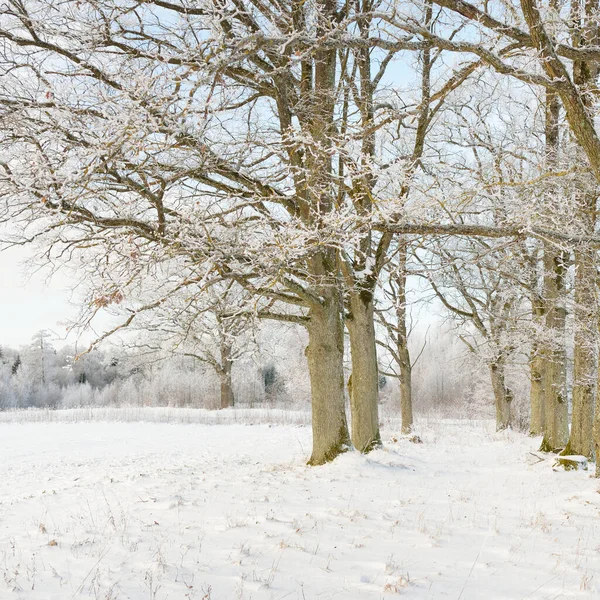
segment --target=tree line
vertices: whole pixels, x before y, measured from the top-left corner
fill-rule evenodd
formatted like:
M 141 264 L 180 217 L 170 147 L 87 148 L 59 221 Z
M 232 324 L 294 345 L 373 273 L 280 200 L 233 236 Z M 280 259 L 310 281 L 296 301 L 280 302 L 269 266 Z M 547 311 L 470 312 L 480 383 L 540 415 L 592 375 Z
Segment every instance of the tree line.
M 166 347 L 160 352 L 141 348 L 139 343 L 124 345 L 108 344 L 103 348 L 79 355 L 77 346 L 63 343 L 47 330 L 38 332 L 28 344 L 16 348 L 0 344 L 0 410 L 44 409 L 65 409 L 89 407 L 161 407 L 214 409 L 229 408 L 258 408 L 305 412 L 310 409 L 310 390 L 306 380 L 305 337 L 290 329 L 263 323 L 259 331 L 246 331 L 242 334 L 246 339 L 237 341 L 237 348 L 245 347 L 245 352 L 237 352 L 228 379 L 231 386 L 223 397 L 221 371 L 209 360 L 201 360 L 203 354 L 219 356 L 219 349 L 206 341 L 195 346 L 195 353 L 182 352 Z M 411 344 L 423 354 L 412 375 L 416 414 L 489 419 L 492 415 L 492 390 L 485 377 L 481 377 L 481 363 L 475 356 L 465 356 L 465 348 L 458 338 L 446 328 L 435 345 L 427 344 L 422 334 L 415 334 Z M 385 375 L 393 357 L 381 356 L 379 402 L 388 417 L 397 418 L 399 414 L 400 387 L 396 379 Z M 522 429 L 528 427 L 527 390 L 522 386 L 517 390 L 518 418 L 516 425 Z M 524 365 L 519 365 L 510 378 L 517 385 L 522 381 Z M 350 362 L 346 342 L 345 379 L 350 377 Z M 250 343 L 250 336 L 259 344 Z M 458 376 L 457 367 L 463 372 Z
M 219 371 L 211 363 L 183 353 L 164 352 L 158 357 L 154 352 L 144 354 L 134 347 L 110 346 L 79 355 L 76 346 L 68 345 L 57 346 L 57 339 L 48 331 L 39 331 L 29 343 L 16 349 L 5 345 L 0 347 L 0 410 L 39 408 L 77 408 L 87 406 L 168 406 L 172 407 L 221 408 L 220 380 Z M 272 355 L 239 357 L 235 382 L 230 374 L 231 385 L 227 398 L 230 407 L 240 403 L 244 406 L 260 405 L 295 406 L 286 388 L 295 384 L 295 371 L 302 369 L 296 362 L 293 351 L 289 348 L 285 360 L 276 361 Z M 202 351 L 207 354 L 210 348 L 204 347 Z

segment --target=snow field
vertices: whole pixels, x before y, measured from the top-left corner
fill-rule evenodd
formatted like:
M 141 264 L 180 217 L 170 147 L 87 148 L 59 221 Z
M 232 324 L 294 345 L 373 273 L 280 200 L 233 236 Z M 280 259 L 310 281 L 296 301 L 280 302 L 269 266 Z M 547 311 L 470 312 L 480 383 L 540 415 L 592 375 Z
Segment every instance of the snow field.
M 600 598 L 600 499 L 598 482 L 586 472 L 552 472 L 552 459 L 537 459 L 538 441 L 514 432 L 494 433 L 492 422 L 431 420 L 421 426 L 422 444 L 414 444 L 385 430 L 386 446 L 366 457 L 352 452 L 321 468 L 308 468 L 304 464 L 310 450 L 310 427 L 98 422 L 56 423 L 0 423 L 0 598 L 36 600 L 96 599 L 100 600 L 371 599 L 402 597 L 419 599 L 450 598 L 454 600 Z

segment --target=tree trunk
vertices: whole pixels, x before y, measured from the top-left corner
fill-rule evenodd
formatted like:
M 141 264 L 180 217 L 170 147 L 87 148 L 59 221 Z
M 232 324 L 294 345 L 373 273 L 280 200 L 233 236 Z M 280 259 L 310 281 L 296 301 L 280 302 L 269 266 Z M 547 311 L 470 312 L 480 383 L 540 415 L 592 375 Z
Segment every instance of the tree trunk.
M 379 399 L 378 372 L 374 318 L 373 298 L 371 293 L 365 290 L 358 292 L 352 292 L 350 299 L 350 308 L 351 314 L 347 321 L 350 342 L 352 365 L 352 381 L 349 387 L 350 395 L 352 443 L 360 452 L 367 453 L 382 444 L 379 429 L 378 403 Z
M 233 361 L 231 357 L 231 345 L 222 342 L 220 349 L 221 357 L 221 368 L 219 373 L 220 381 L 220 408 L 223 409 L 233 407 L 235 403 L 235 401 L 232 384 L 232 369 Z
M 574 372 L 572 407 L 572 422 L 569 440 L 565 449 L 564 454 L 577 454 L 592 458 L 593 450 L 592 429 L 593 425 L 594 393 L 596 364 L 595 347 L 596 342 L 595 291 L 596 272 L 595 257 L 595 251 L 590 248 L 580 248 L 575 251 L 575 321 Z
M 565 266 L 568 256 L 564 253 L 558 251 L 549 243 L 545 243 L 543 262 L 544 270 L 542 295 L 546 309 L 546 328 L 551 340 L 545 342 L 541 352 L 544 362 L 542 373 L 542 385 L 544 389 L 544 436 L 541 447 L 541 451 L 553 451 L 564 447 L 568 438 L 568 406 L 566 388 L 566 366 L 565 331 L 566 313 L 564 307 L 564 286 Z M 546 93 L 545 110 L 545 133 L 548 170 L 557 166 L 559 146 L 559 131 L 560 101 L 556 93 L 548 89 Z
M 231 374 L 226 375 L 221 375 L 220 380 L 220 400 L 221 404 L 220 408 L 223 409 L 233 407 L 235 403 L 235 399 L 232 386 Z
M 511 405 L 513 397 L 511 390 L 505 386 L 505 364 L 502 357 L 489 365 L 490 369 L 491 379 L 495 402 L 496 412 L 496 427 L 497 431 L 509 428 L 512 424 Z
M 530 427 L 530 434 L 534 436 L 543 434 L 545 422 L 545 397 L 543 384 L 544 380 L 543 372 L 545 368 L 546 364 L 539 341 L 534 341 L 531 351 L 529 364 L 530 368 L 530 406 L 531 410 Z M 543 300 L 534 293 L 532 300 L 532 318 L 538 331 L 542 329 L 545 310 Z
M 324 303 L 320 305 L 316 304 L 311 307 L 308 326 L 309 344 L 306 351 L 310 377 L 312 404 L 312 418 L 313 448 L 309 465 L 320 465 L 330 461 L 348 449 L 351 445 L 345 411 L 343 360 L 344 348 L 343 325 L 337 291 L 331 290 L 324 296 Z
M 596 343 L 597 335 L 596 312 L 596 252 L 594 248 L 582 244 L 574 253 L 575 258 L 574 361 L 572 408 L 572 422 L 570 436 L 564 453 L 582 455 L 592 459 L 593 453 L 593 426 L 594 392 L 596 373 Z M 597 13 L 599 0 L 588 0 L 584 3 L 573 3 L 571 8 L 573 25 L 571 29 L 572 42 L 575 47 L 593 46 L 598 44 Z M 582 98 L 587 107 L 591 108 L 593 91 L 597 86 L 598 69 L 595 62 L 582 60 L 573 62 L 573 82 L 587 93 L 582 94 Z M 596 207 L 597 193 L 582 193 L 578 217 L 581 233 L 594 234 L 596 221 Z
M 352 369 L 350 392 L 351 424 L 352 442 L 357 450 L 366 453 L 381 445 L 379 427 L 378 404 L 379 400 L 378 371 L 374 316 L 373 296 L 376 283 L 372 276 L 354 278 L 349 296 L 350 317 L 347 321 L 350 342 Z M 372 192 L 375 182 L 372 172 L 372 162 L 375 155 L 375 131 L 372 125 L 374 119 L 373 88 L 371 70 L 371 52 L 367 47 L 356 50 L 355 57 L 360 79 L 360 90 L 357 101 L 365 134 L 362 138 L 361 159 L 361 177 L 355 180 L 352 200 L 359 215 L 368 215 L 372 209 Z M 354 270 L 360 272 L 366 270 L 368 257 L 372 256 L 372 231 L 365 231 L 360 240 L 359 247 L 355 253 Z M 369 11 L 363 10 L 364 15 L 356 20 L 362 38 L 368 37 L 372 19 L 367 15 Z
M 600 395 L 596 391 L 595 402 L 595 411 L 593 425 L 593 437 L 595 461 L 596 465 L 595 476 L 600 478 Z M 600 371 L 599 373 L 599 380 L 597 386 L 598 391 L 600 388 Z
M 401 433 L 406 434 L 411 433 L 413 425 L 412 390 L 412 383 L 411 379 L 412 373 L 412 368 L 410 362 L 410 356 L 406 345 L 402 346 L 398 345 L 398 353 L 400 360 L 400 371 L 399 375 L 400 389 L 401 425 Z
M 566 386 L 566 366 L 565 333 L 566 312 L 564 306 L 564 280 L 568 255 L 561 253 L 557 253 L 548 243 L 544 249 L 544 295 L 547 307 L 546 318 L 546 326 L 551 338 L 550 342 L 545 346 L 542 353 L 545 363 L 543 370 L 543 383 L 545 398 L 544 411 L 545 415 L 544 436 L 541 451 L 554 451 L 565 448 L 568 438 L 568 406 Z
M 351 446 L 345 411 L 343 360 L 344 348 L 344 329 L 339 277 L 338 250 L 334 247 L 325 247 L 307 260 L 307 270 L 312 284 L 309 296 L 309 321 L 307 325 L 309 343 L 306 351 L 311 384 L 313 448 L 309 464 L 320 465 L 334 459 Z M 301 99 L 295 110 L 304 132 L 310 135 L 312 142 L 303 153 L 303 175 L 298 180 L 299 216 L 309 228 L 321 229 L 324 217 L 334 209 L 332 169 L 333 143 L 336 133 L 335 116 L 337 48 L 321 45 L 302 65 Z M 313 9 L 315 33 L 317 37 L 326 35 L 337 18 L 337 6 L 335 0 L 317 0 Z M 297 14 L 295 18 L 304 21 L 304 3 L 296 3 Z M 290 128 L 292 122 L 286 117 Z
M 408 337 L 406 323 L 406 275 L 407 247 L 406 242 L 401 242 L 398 254 L 398 269 L 395 279 L 397 290 L 396 310 L 397 330 L 396 344 L 399 363 L 399 372 L 401 419 L 401 433 L 406 434 L 411 432 L 413 425 L 412 392 L 412 368 L 408 344 Z
M 530 434 L 534 436 L 542 434 L 544 430 L 544 424 L 545 420 L 544 411 L 544 404 L 543 371 L 545 364 L 544 359 L 537 344 L 535 343 L 531 353 L 530 362 L 530 403 L 531 407 Z

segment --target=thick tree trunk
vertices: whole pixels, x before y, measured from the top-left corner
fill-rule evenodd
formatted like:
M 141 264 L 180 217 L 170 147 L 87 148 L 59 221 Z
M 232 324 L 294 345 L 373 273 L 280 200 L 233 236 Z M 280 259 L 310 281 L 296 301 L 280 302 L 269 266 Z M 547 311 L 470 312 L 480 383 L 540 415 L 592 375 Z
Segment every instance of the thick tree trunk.
M 544 402 L 543 371 L 545 364 L 544 358 L 541 355 L 537 343 L 532 350 L 530 360 L 530 403 L 531 409 L 530 430 L 530 434 L 534 436 L 542 434 L 544 430 L 545 417 L 544 412 Z
M 374 448 L 381 445 L 378 410 L 379 393 L 378 382 L 378 368 L 374 320 L 373 296 L 369 291 L 353 292 L 350 298 L 350 308 L 351 314 L 347 321 L 350 343 L 352 366 L 352 379 L 350 389 L 351 424 L 352 440 L 354 447 L 365 454 Z
M 544 436 L 541 447 L 542 451 L 550 452 L 562 450 L 566 445 L 568 438 L 568 405 L 566 393 L 566 376 L 564 360 L 564 351 L 557 349 L 550 352 L 546 365 L 544 381 L 545 399 L 545 417 Z
M 590 248 L 580 248 L 575 251 L 575 330 L 573 390 L 571 431 L 565 454 L 577 454 L 591 458 L 593 454 L 593 444 L 592 435 L 596 370 L 596 309 L 595 294 L 596 276 L 595 251 Z
M 339 302 L 336 291 L 331 291 L 325 296 L 323 305 L 313 305 L 310 311 L 308 327 L 309 343 L 306 351 L 310 377 L 312 401 L 312 418 L 313 448 L 309 465 L 320 465 L 330 461 L 350 447 L 351 443 L 348 431 L 345 408 L 343 361 L 344 347 L 344 335 Z
M 566 366 L 565 333 L 566 312 L 564 306 L 564 280 L 566 268 L 565 264 L 568 257 L 561 253 L 557 255 L 555 250 L 548 243 L 544 250 L 544 295 L 547 307 L 546 318 L 546 326 L 551 339 L 548 345 L 544 348 L 542 353 L 545 363 L 543 370 L 543 384 L 545 397 L 544 410 L 545 417 L 544 434 L 541 450 L 546 451 L 554 451 L 565 448 L 568 438 L 568 402 L 566 386 Z
M 352 281 L 349 299 L 350 316 L 347 322 L 350 341 L 352 368 L 350 395 L 352 442 L 357 450 L 366 453 L 381 445 L 378 410 L 379 395 L 378 380 L 378 369 L 374 317 L 373 295 L 376 283 L 372 276 L 362 278 L 358 277 Z M 375 134 L 372 125 L 374 118 L 373 92 L 370 51 L 367 47 L 356 50 L 355 57 L 360 79 L 360 92 L 357 99 L 365 134 L 362 139 L 361 165 L 363 174 L 354 184 L 355 189 L 352 200 L 359 214 L 368 215 L 372 208 L 372 192 L 375 182 L 371 169 L 372 161 L 375 154 Z M 366 261 L 372 254 L 372 233 L 366 230 L 360 241 L 358 250 L 355 254 L 354 269 L 364 273 L 367 267 Z M 371 18 L 365 15 L 356 20 L 362 37 L 369 37 Z
M 233 361 L 231 357 L 231 346 L 226 343 L 222 343 L 220 348 L 221 360 L 221 366 L 219 374 L 220 380 L 220 409 L 234 407 L 235 401 L 232 384 L 232 369 Z
M 306 299 L 310 307 L 308 326 L 309 344 L 306 351 L 311 384 L 313 448 L 309 464 L 320 465 L 332 460 L 351 446 L 345 411 L 343 360 L 344 348 L 344 330 L 338 273 L 337 248 L 324 248 L 307 259 L 307 268 L 312 286 Z M 302 152 L 301 162 L 304 175 L 297 179 L 300 218 L 311 228 L 320 229 L 323 225 L 323 218 L 334 209 L 334 183 L 332 177 L 332 145 L 336 135 L 335 116 L 337 49 L 323 46 L 316 49 L 311 58 L 302 62 L 301 98 L 296 107 L 296 113 L 304 132 L 312 137 L 312 144 Z M 337 6 L 335 0 L 317 0 L 310 13 L 315 15 L 314 25 L 317 38 L 326 35 L 337 16 Z M 295 21 L 305 27 L 304 3 L 294 3 Z M 283 121 L 292 126 L 290 114 Z M 301 160 L 298 155 L 293 160 Z
M 551 340 L 545 343 L 541 351 L 544 362 L 542 373 L 542 383 L 544 390 L 544 436 L 541 447 L 542 451 L 552 451 L 564 448 L 568 438 L 568 406 L 566 386 L 566 367 L 565 334 L 566 312 L 564 308 L 565 285 L 564 280 L 568 255 L 557 251 L 549 242 L 544 247 L 543 265 L 544 269 L 542 296 L 546 307 L 546 328 Z M 559 131 L 560 101 L 556 93 L 548 89 L 546 93 L 545 110 L 546 114 L 545 131 L 548 169 L 556 168 L 559 148 Z
M 235 399 L 232 385 L 231 374 L 227 375 L 221 375 L 220 380 L 220 400 L 221 404 L 220 408 L 223 409 L 233 407 L 235 403 Z
M 494 395 L 496 411 L 496 429 L 499 431 L 511 427 L 512 423 L 512 415 L 511 407 L 513 396 L 511 390 L 506 386 L 505 379 L 505 365 L 503 359 L 499 359 L 489 365 L 492 385 Z
M 536 0 L 520 0 L 523 15 L 528 26 L 531 37 L 539 54 L 541 65 L 548 77 L 555 81 L 561 81 L 561 85 L 556 87 L 556 93 L 560 95 L 570 129 L 578 143 L 585 152 L 596 181 L 600 184 L 600 138 L 596 130 L 593 113 L 586 106 L 584 95 L 578 86 L 574 84 L 568 72 L 566 64 L 556 55 L 552 42 L 545 29 Z M 550 6 L 558 6 L 558 2 L 554 0 Z M 593 2 L 581 4 L 589 4 L 593 7 Z

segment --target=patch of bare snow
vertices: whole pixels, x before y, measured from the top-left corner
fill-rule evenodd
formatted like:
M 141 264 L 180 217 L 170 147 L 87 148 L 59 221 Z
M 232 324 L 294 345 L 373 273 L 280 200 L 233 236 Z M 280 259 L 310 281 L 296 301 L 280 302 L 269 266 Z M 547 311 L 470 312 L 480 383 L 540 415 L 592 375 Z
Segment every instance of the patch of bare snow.
M 416 445 L 401 437 L 367 456 L 352 452 L 319 469 L 304 466 L 310 447 L 310 428 L 289 426 L 199 425 L 143 423 L 1 423 L 0 433 L 0 598 L 35 600 L 100 600 L 369 599 L 394 598 L 474 600 L 487 599 L 600 598 L 600 498 L 597 481 L 584 471 L 553 472 L 551 458 L 537 459 L 538 441 L 513 432 L 495 433 L 488 422 L 430 421 L 419 432 L 425 443 Z

